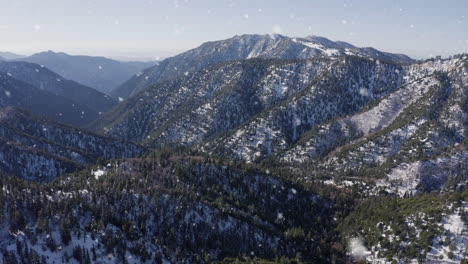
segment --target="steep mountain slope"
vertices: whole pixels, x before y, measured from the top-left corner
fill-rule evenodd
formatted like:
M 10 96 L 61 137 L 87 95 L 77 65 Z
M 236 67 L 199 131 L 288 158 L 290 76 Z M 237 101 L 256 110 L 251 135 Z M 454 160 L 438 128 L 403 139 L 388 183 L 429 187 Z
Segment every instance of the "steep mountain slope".
M 148 88 L 126 101 L 94 125 L 107 134 L 129 140 L 143 142 L 156 147 L 194 146 L 210 154 L 225 156 L 250 162 L 257 162 L 270 158 L 265 162 L 280 163 L 284 166 L 312 166 L 315 175 L 330 174 L 341 180 L 343 176 L 366 179 L 368 175 L 374 175 L 374 191 L 382 190 L 401 194 L 445 188 L 454 188 L 467 182 L 466 168 L 467 154 L 465 145 L 467 112 L 466 107 L 467 72 L 466 68 L 467 54 L 444 60 L 437 59 L 409 65 L 403 65 L 377 60 L 356 57 L 326 58 L 311 60 L 285 60 L 255 59 L 227 62 L 207 67 L 203 70 L 157 84 Z
M 78 103 L 86 106 L 98 112 L 103 112 L 107 111 L 116 104 L 116 101 L 108 96 L 89 87 L 87 87 L 73 81 L 68 80 L 44 67 L 42 67 L 36 64 L 25 62 L 0 62 L 0 72 L 6 73 L 10 76 L 16 79 L 30 84 L 42 90 L 47 91 L 74 101 Z
M 45 116 L 57 121 L 77 126 L 83 126 L 98 118 L 99 114 L 95 111 L 87 106 L 49 92 L 44 91 L 27 83 L 12 78 L 9 73 L 4 73 L 0 72 L 0 107 L 11 106 L 30 111 L 31 112 Z
M 46 52 L 38 53 L 26 58 L 20 60 L 40 64 L 59 74 L 65 78 L 93 88 L 103 93 L 108 94 L 115 88 L 135 74 L 144 69 L 152 66 L 155 62 L 150 62 L 146 63 L 122 62 L 102 57 L 82 56 L 75 56 L 60 52 L 60 53 L 50 51 Z
M 302 138 L 297 145 L 279 156 L 283 162 L 298 164 L 312 163 L 317 174 L 324 172 L 337 177 L 345 175 L 361 178 L 371 177 L 377 179 L 376 186 L 400 195 L 413 194 L 417 192 L 448 188 L 458 188 L 468 183 L 468 153 L 466 147 L 466 132 L 468 116 L 468 55 L 464 54 L 445 60 L 432 60 L 406 67 L 403 86 L 376 104 L 370 106 L 359 113 L 321 125 Z
M 33 116 L 29 114 L 10 107 L 0 109 L 0 169 L 3 173 L 17 176 L 21 178 L 38 181 L 49 181 L 62 174 L 79 169 L 88 164 L 94 164 L 98 158 L 106 159 L 134 157 L 143 154 L 144 149 L 137 145 L 99 136 L 64 125 Z
M 160 81 L 167 80 L 190 72 L 197 71 L 209 65 L 225 61 L 254 58 L 304 59 L 327 56 L 335 56 L 350 55 L 385 60 L 400 63 L 410 63 L 414 61 L 405 55 L 387 53 L 368 48 L 363 49 L 355 47 L 350 44 L 342 42 L 334 42 L 324 38 L 311 36 L 306 38 L 291 38 L 279 35 L 241 35 L 226 40 L 207 42 L 196 48 L 188 51 L 176 56 L 166 59 L 157 65 L 146 70 L 136 75 L 111 93 L 115 98 L 120 97 L 125 98 L 135 94 L 145 88 Z
M 401 66 L 376 62 L 355 57 L 346 58 L 327 58 L 311 60 L 290 60 L 252 59 L 244 61 L 234 61 L 208 67 L 201 71 L 155 85 L 124 102 L 112 112 L 102 118 L 98 124 L 104 132 L 127 140 L 142 141 L 154 146 L 193 145 L 218 137 L 242 124 L 256 126 L 261 117 L 272 113 L 278 116 L 261 132 L 266 133 L 268 129 L 276 129 L 280 139 L 274 141 L 288 144 L 295 141 L 315 124 L 342 115 L 356 111 L 368 103 L 379 98 L 396 89 L 401 81 L 401 74 L 397 73 Z M 233 143 L 226 140 L 219 145 L 234 152 L 241 151 L 250 156 L 247 160 L 253 159 L 253 152 L 248 152 L 258 148 L 255 142 L 251 147 L 244 145 L 232 148 Z M 256 133 L 251 131 L 242 136 L 242 140 L 249 140 Z M 270 143 L 266 143 L 263 148 L 270 153 L 279 150 L 267 149 Z M 215 148 L 219 142 L 214 142 L 208 149 Z M 366 89 L 367 94 L 359 93 L 360 89 Z
M 338 117 L 354 113 L 369 104 L 397 89 L 402 81 L 402 66 L 358 58 L 352 57 L 338 59 L 326 72 L 307 86 L 299 94 L 294 94 L 279 104 L 264 111 L 225 136 L 205 144 L 204 149 L 211 153 L 217 153 L 248 161 L 257 161 L 283 150 L 287 149 L 289 145 L 294 144 L 303 135 L 315 126 L 319 124 Z

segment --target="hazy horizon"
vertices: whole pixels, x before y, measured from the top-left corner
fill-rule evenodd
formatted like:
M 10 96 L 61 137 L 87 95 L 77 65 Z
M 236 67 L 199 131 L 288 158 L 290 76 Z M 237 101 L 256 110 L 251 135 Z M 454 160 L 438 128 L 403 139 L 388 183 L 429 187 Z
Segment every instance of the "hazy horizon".
M 134 1 L 116 0 L 86 1 L 80 2 L 68 0 L 63 1 L 51 0 L 38 1 L 28 0 L 19 0 L 3 4 L 0 20 L 0 51 L 26 55 L 49 50 L 75 55 L 103 56 L 123 60 L 152 60 L 171 56 L 196 47 L 204 42 L 229 38 L 235 35 L 279 33 L 291 37 L 304 37 L 310 35 L 322 36 L 335 41 L 345 41 L 359 47 L 372 47 L 386 52 L 401 53 L 417 59 L 440 55 L 444 57 L 468 51 L 468 23 L 465 14 L 468 9 L 468 1 L 455 0 L 448 3 L 441 1 L 395 1 L 382 3 L 377 1 L 367 0 L 357 2 L 345 1 L 297 1 L 293 3 L 256 0 L 250 1 L 217 1 L 209 0 L 197 2 L 188 0 L 140 0 Z

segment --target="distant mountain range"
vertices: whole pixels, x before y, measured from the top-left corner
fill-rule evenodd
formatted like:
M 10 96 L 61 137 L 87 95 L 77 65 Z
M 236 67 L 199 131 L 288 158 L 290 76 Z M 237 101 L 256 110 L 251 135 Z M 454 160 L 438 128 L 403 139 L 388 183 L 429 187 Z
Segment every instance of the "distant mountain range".
M 23 58 L 27 57 L 26 56 L 20 55 L 10 52 L 0 52 L 0 59 L 3 58 L 3 60 L 15 60 Z
M 134 76 L 111 93 L 116 98 L 120 97 L 125 98 L 135 94 L 148 86 L 157 82 L 167 80 L 191 72 L 199 70 L 209 65 L 225 61 L 244 59 L 257 58 L 300 59 L 335 56 L 350 55 L 377 59 L 385 61 L 408 64 L 414 62 L 414 60 L 405 55 L 388 53 L 379 51 L 372 48 L 358 48 L 350 44 L 343 42 L 334 42 L 322 37 L 312 36 L 304 38 L 292 38 L 280 35 L 242 35 L 224 40 L 207 42 L 196 48 L 164 60 L 160 63 Z
M 50 92 L 85 105 L 97 112 L 104 112 L 108 110 L 117 103 L 116 101 L 104 94 L 92 88 L 80 84 L 74 81 L 68 80 L 45 67 L 33 63 L 23 62 L 0 62 L 0 72 L 3 72 L 16 79 L 27 83 L 45 91 Z
M 82 126 L 98 118 L 99 114 L 95 111 L 84 104 L 76 102 L 61 96 L 40 89 L 25 82 L 16 79 L 12 77 L 7 73 L 0 72 L 0 107 L 12 106 L 38 114 L 65 123 L 77 126 Z
M 51 51 L 37 53 L 25 58 L 21 58 L 21 60 L 38 64 L 46 67 L 59 74 L 65 78 L 93 88 L 103 93 L 108 94 L 115 88 L 135 74 L 157 63 L 155 62 L 122 62 L 102 57 L 82 56 L 69 55 L 62 52 L 58 53 Z
M 0 72 L 2 79 L 0 87 L 4 92 L 0 96 L 4 98 L 2 106 L 13 106 L 41 114 L 58 121 L 77 126 L 81 126 L 95 120 L 101 113 L 106 111 L 113 107 L 117 102 L 109 96 L 73 81 L 68 80 L 44 67 L 32 63 L 24 62 L 11 62 L 0 62 Z

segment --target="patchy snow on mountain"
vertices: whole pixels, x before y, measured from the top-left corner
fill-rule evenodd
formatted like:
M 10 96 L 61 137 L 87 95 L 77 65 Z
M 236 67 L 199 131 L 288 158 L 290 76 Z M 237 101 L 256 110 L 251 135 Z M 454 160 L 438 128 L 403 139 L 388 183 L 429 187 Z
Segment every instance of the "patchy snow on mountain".
M 106 171 L 101 169 L 97 169 L 97 170 L 94 171 L 94 169 L 91 173 L 95 178 L 97 180 L 101 177 L 105 175 L 107 173 Z

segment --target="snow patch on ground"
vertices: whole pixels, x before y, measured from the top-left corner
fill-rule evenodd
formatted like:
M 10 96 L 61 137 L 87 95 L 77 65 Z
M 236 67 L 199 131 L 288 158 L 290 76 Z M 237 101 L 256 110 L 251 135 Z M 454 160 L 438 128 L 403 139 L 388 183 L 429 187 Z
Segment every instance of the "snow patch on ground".
M 101 169 L 97 169 L 96 171 L 93 170 L 91 174 L 95 177 L 96 181 L 97 180 L 101 177 L 105 175 L 107 172 Z
M 373 131 L 381 129 L 392 123 L 395 119 L 404 109 L 424 95 L 429 89 L 429 87 L 438 83 L 438 81 L 432 78 L 428 78 L 423 81 L 424 84 L 414 83 L 404 86 L 384 99 L 375 107 L 370 110 L 351 117 L 350 121 L 354 123 L 358 129 L 366 135 Z M 367 90 L 363 88 L 360 89 L 360 95 L 367 96 Z M 365 93 L 361 91 L 363 89 L 364 89 Z
M 443 217 L 441 224 L 445 232 L 442 232 L 433 239 L 433 243 L 431 249 L 426 256 L 426 263 L 460 263 L 461 259 L 466 258 L 466 250 L 468 247 L 468 230 L 461 216 L 462 213 L 468 211 L 468 202 L 463 202 L 462 206 L 458 208 L 451 214 Z M 449 254 L 453 254 L 453 258 L 449 258 Z M 449 245 L 444 242 L 449 241 Z M 444 243 L 440 243 L 442 240 Z
M 319 44 L 310 42 L 306 42 L 302 41 L 303 42 L 298 42 L 305 46 L 322 51 L 324 53 L 328 56 L 336 56 L 340 55 L 340 52 L 336 49 L 328 49 Z
M 387 175 L 387 179 L 381 179 L 377 181 L 376 186 L 381 187 L 385 187 L 386 191 L 392 193 L 396 193 L 402 197 L 406 194 L 412 194 L 416 192 L 416 188 L 420 181 L 419 178 L 419 171 L 421 167 L 422 163 L 419 161 L 411 163 L 403 163 L 396 167 Z

